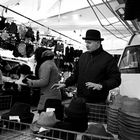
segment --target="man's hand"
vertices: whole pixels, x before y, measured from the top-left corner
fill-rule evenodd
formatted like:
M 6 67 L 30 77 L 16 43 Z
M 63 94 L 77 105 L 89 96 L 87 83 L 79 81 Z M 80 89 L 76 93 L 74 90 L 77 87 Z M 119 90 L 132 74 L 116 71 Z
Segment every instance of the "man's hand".
M 67 86 L 65 84 L 59 83 L 58 84 L 54 84 L 51 88 L 52 89 L 56 88 L 57 89 L 65 88 Z
M 85 84 L 88 89 L 91 88 L 94 90 L 101 90 L 102 89 L 102 85 L 100 84 L 98 84 L 90 82 L 86 82 Z

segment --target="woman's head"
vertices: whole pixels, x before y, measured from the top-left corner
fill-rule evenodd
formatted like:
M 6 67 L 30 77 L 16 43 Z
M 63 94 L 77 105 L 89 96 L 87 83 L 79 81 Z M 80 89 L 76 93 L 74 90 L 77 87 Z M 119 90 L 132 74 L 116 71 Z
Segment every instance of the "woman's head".
M 50 50 L 47 50 L 43 52 L 41 57 L 43 58 L 41 59 L 46 58 L 46 60 L 50 60 L 54 58 L 54 52 Z
M 35 59 L 38 63 L 41 59 L 42 55 L 43 52 L 47 50 L 47 49 L 43 47 L 40 47 L 36 49 L 35 52 Z

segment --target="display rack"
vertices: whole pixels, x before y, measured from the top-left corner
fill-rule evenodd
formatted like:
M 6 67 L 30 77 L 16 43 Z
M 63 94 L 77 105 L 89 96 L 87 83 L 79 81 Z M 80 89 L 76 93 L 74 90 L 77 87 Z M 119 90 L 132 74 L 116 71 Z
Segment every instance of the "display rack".
M 30 125 L 28 124 L 13 122 L 5 120 L 1 120 L 0 135 L 0 139 L 3 140 L 36 140 L 77 140 L 79 137 L 82 140 L 84 140 L 85 137 L 88 137 L 88 140 L 96 139 L 97 140 L 114 140 L 114 138 L 113 138 L 102 136 L 93 135 L 85 133 L 82 133 L 71 131 L 53 128 L 48 127 L 47 130 L 39 134 L 34 134 L 30 129 Z M 17 128 L 18 126 L 18 130 Z M 23 128 L 24 126 L 24 130 Z
M 46 130 L 39 133 L 32 133 L 34 132 L 30 129 L 31 127 L 31 125 L 30 124 L 20 123 L 16 121 L 2 120 L 1 118 L 0 123 L 0 140 L 39 140 L 95 140 L 119 140 L 111 137 L 96 135 L 86 133 L 82 133 L 78 132 L 65 130 L 56 128 L 48 127 L 45 128 Z M 90 108 L 89 118 L 89 122 L 91 123 L 95 123 L 99 122 L 105 125 L 107 120 L 107 105 L 89 104 L 86 105 Z

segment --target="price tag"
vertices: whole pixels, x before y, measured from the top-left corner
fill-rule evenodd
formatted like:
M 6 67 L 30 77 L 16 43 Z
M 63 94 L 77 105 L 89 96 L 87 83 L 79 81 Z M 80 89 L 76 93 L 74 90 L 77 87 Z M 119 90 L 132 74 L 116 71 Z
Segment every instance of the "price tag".
M 40 128 L 38 133 L 41 132 L 48 130 L 49 129 L 46 129 L 42 127 Z
M 46 108 L 46 112 L 54 112 L 55 110 L 55 108 Z
M 16 121 L 20 122 L 20 120 L 19 116 L 9 116 L 9 120 L 18 120 Z

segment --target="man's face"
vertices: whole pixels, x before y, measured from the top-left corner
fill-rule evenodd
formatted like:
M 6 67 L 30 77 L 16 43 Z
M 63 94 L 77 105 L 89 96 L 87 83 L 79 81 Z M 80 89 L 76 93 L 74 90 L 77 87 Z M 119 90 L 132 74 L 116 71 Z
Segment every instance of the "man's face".
M 85 40 L 87 50 L 92 52 L 93 51 L 94 51 L 100 47 L 100 41 L 89 40 Z

